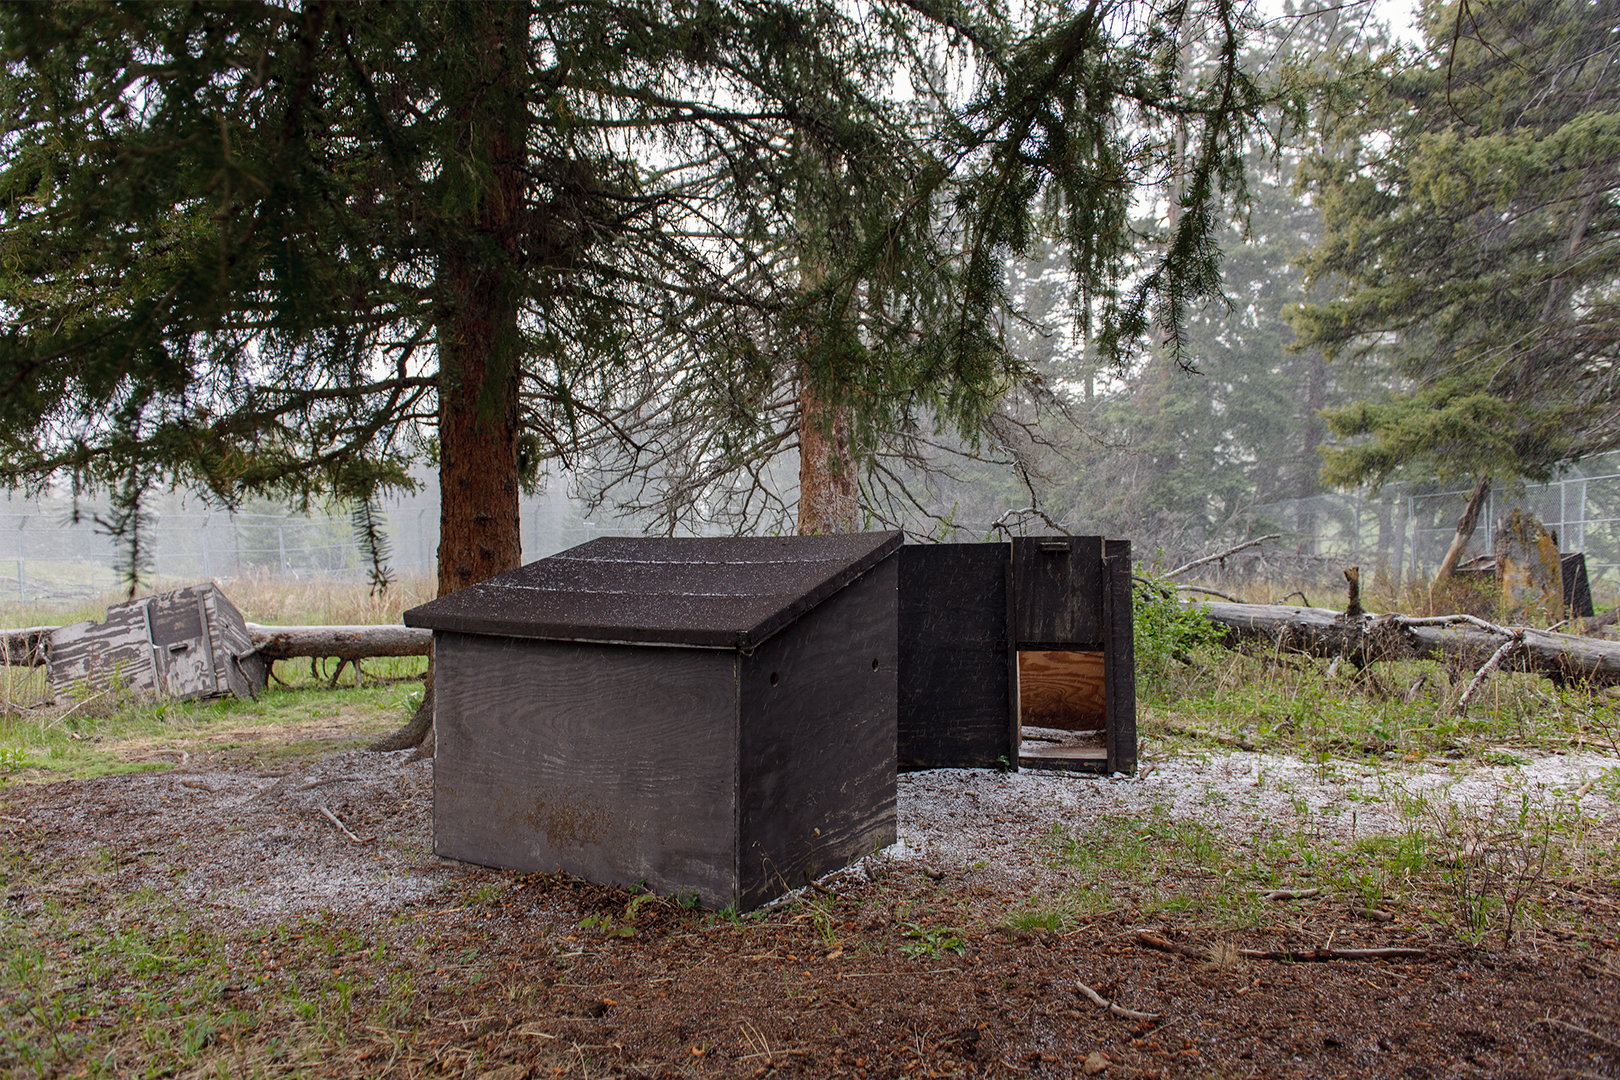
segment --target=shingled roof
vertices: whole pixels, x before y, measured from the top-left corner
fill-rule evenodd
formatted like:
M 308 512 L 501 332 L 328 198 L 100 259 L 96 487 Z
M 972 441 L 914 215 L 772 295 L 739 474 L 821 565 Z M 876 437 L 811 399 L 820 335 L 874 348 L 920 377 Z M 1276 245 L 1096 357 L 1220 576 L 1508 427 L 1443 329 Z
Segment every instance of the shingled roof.
M 749 650 L 765 641 L 887 557 L 903 543 L 900 531 L 822 536 L 703 538 L 603 537 L 406 611 L 405 625 L 443 631 L 522 638 L 660 644 Z

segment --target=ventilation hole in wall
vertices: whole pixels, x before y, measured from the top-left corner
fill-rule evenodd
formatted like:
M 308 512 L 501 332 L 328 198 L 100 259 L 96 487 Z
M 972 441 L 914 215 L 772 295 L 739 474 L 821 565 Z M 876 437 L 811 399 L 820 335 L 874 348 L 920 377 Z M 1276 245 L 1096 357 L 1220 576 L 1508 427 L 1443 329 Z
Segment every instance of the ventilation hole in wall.
M 773 687 L 779 683 L 779 674 L 776 672 L 772 672 L 768 680 Z
M 872 661 L 872 670 L 877 671 L 879 668 L 879 659 L 875 658 Z

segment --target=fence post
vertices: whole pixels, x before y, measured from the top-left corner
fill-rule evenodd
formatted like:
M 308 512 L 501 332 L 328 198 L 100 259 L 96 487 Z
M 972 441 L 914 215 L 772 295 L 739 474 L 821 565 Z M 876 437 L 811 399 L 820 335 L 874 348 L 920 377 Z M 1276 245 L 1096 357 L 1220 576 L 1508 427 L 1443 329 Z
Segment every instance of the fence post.
M 204 514 L 201 529 L 203 573 L 204 580 L 212 581 L 213 575 L 208 535 L 208 531 L 211 515 Z
M 284 536 L 284 526 L 278 522 L 277 528 L 278 534 L 278 577 L 284 575 L 287 569 L 287 565 Z
M 22 514 L 19 518 L 16 547 L 17 555 L 17 582 L 19 601 L 26 601 L 25 582 L 24 530 L 28 522 L 28 517 Z

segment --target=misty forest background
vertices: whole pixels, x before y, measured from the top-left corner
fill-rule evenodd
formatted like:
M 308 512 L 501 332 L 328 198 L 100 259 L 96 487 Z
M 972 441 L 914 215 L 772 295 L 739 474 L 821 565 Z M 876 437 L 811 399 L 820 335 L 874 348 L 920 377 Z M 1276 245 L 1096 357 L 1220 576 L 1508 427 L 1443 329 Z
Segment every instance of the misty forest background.
M 1272 532 L 1283 538 L 1244 557 L 1249 573 L 1328 581 L 1337 567 L 1360 560 L 1392 586 L 1433 572 L 1470 494 L 1484 494 L 1488 517 L 1520 502 L 1558 528 L 1566 551 L 1585 547 L 1599 602 L 1612 602 L 1620 560 L 1619 422 L 1610 385 L 1620 333 L 1620 8 L 1600 3 L 1426 4 L 1409 39 L 1395 40 L 1370 6 L 1281 12 L 1245 41 L 1242 66 L 1259 74 L 1288 69 L 1311 96 L 1279 94 L 1247 148 L 1250 206 L 1220 234 L 1224 301 L 1187 312 L 1179 344 L 1150 339 L 1120 364 L 1098 351 L 1099 316 L 1075 288 L 1065 247 L 1050 242 L 1004 264 L 1015 313 L 1001 328 L 1009 351 L 1026 361 L 1029 378 L 1007 391 L 976 440 L 925 426 L 881 439 L 861 465 L 862 526 L 903 528 L 920 539 L 986 539 L 998 531 L 1099 533 L 1132 538 L 1139 560 L 1171 565 Z M 522 498 L 523 559 L 538 558 L 600 533 L 792 532 L 799 466 L 791 453 L 679 499 L 607 455 L 546 463 Z M 229 574 L 364 575 L 347 504 L 252 496 L 229 508 L 186 488 L 155 491 L 144 504 L 150 584 Z M 0 511 L 0 571 L 14 557 L 19 599 L 69 598 L 116 586 L 129 557 L 95 522 L 102 505 L 56 486 L 31 497 L 15 490 Z M 398 574 L 433 574 L 439 494 L 431 467 L 412 469 L 417 488 L 382 497 L 388 560 Z M 1141 238 L 1173 232 L 1176 202 L 1139 206 Z M 1489 550 L 1489 520 L 1482 520 L 1469 553 Z M 1186 78 L 1217 58 L 1186 54 Z

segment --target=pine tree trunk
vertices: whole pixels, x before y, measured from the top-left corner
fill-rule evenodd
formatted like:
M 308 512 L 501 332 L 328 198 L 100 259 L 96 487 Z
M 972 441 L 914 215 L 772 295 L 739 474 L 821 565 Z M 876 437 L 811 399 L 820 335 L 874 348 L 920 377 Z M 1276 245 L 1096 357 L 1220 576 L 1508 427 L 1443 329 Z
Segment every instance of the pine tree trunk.
M 437 594 L 441 597 L 521 565 L 518 456 L 520 339 L 518 321 L 525 208 L 524 157 L 529 119 L 524 94 L 528 33 L 528 4 L 469 4 L 455 12 L 466 48 L 480 57 L 478 80 L 444 89 L 446 103 L 463 121 L 461 142 L 447 161 L 447 184 L 457 211 L 440 254 L 437 275 L 439 384 L 437 389 L 441 512 Z M 409 723 L 373 745 L 380 750 L 418 746 L 431 755 L 433 742 L 434 674 L 431 661 L 423 700 Z
M 1482 474 L 1476 483 L 1463 514 L 1459 520 L 1453 540 L 1433 580 L 1437 585 L 1451 578 L 1476 527 L 1478 517 L 1489 493 L 1489 474 Z
M 514 568 L 521 563 L 518 460 L 519 348 L 518 316 L 525 189 L 523 163 L 528 121 L 523 89 L 527 36 L 527 5 L 472 5 L 464 9 L 469 47 L 479 53 L 482 79 L 456 90 L 455 110 L 465 118 L 463 144 L 450 159 L 461 166 L 461 174 L 450 179 L 463 212 L 439 264 L 439 429 L 441 528 L 438 555 L 438 595 L 442 596 Z
M 799 504 L 798 531 L 800 535 L 847 533 L 859 531 L 859 496 L 857 472 L 848 410 L 844 407 L 826 404 L 820 397 L 807 373 L 801 372 L 799 396 Z

